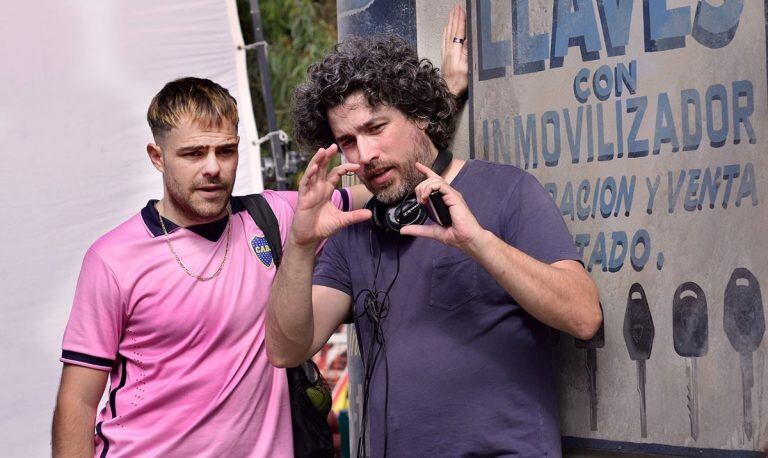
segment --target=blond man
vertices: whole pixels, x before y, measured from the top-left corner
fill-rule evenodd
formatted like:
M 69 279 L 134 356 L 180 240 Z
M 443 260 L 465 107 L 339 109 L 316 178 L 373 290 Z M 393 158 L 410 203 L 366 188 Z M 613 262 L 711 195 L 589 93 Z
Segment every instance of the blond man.
M 152 100 L 147 117 L 155 141 L 146 146 L 151 163 L 162 174 L 164 194 L 160 200 L 150 200 L 141 211 L 96 241 L 85 255 L 62 348 L 63 370 L 53 425 L 53 456 L 178 456 L 293 457 L 292 433 L 286 373 L 268 363 L 264 341 L 266 302 L 276 270 L 263 233 L 232 193 L 238 160 L 238 113 L 235 100 L 225 89 L 208 79 L 184 78 L 168 83 Z M 282 241 L 286 239 L 297 204 L 296 192 L 262 192 L 278 219 Z M 333 191 L 332 205 L 344 210 L 354 200 L 347 190 Z M 357 166 L 345 165 L 328 175 L 329 186 Z M 97 417 L 97 407 L 108 380 L 110 396 Z

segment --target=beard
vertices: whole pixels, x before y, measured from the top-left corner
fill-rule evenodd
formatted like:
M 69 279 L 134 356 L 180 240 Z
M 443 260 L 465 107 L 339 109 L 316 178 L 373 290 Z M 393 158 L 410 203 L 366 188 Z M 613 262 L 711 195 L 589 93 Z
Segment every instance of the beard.
M 224 215 L 228 206 L 232 191 L 233 183 L 224 183 L 218 180 L 211 180 L 195 184 L 189 189 L 184 189 L 182 185 L 165 174 L 164 179 L 167 196 L 176 210 L 183 215 L 186 219 L 203 223 L 212 221 Z M 213 200 L 202 198 L 193 190 L 202 185 L 216 185 L 224 188 L 221 192 L 221 197 Z
M 416 161 L 427 166 L 432 166 L 431 142 L 428 137 L 422 130 L 413 134 L 411 140 L 411 152 L 406 155 L 402 162 L 388 162 L 374 161 L 366 165 L 363 176 L 368 177 L 374 170 L 392 167 L 399 173 L 399 180 L 392 180 L 375 188 L 370 185 L 367 179 L 363 179 L 364 183 L 378 201 L 387 204 L 391 204 L 401 201 L 407 196 L 414 192 L 415 187 L 427 177 L 417 170 L 415 165 Z

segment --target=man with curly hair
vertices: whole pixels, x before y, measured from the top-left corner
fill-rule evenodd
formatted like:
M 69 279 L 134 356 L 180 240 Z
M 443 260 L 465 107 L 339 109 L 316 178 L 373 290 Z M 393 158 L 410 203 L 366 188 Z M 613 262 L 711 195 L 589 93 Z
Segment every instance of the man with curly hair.
M 370 437 L 359 442 L 373 456 L 557 456 L 561 453 L 557 404 L 551 355 L 551 327 L 584 339 L 592 337 L 602 320 L 596 287 L 579 262 L 578 254 L 556 205 L 533 176 L 513 166 L 453 158 L 447 151 L 457 105 L 438 71 L 399 38 L 381 37 L 347 40 L 309 69 L 307 82 L 296 90 L 294 113 L 297 137 L 306 145 L 319 148 L 300 184 L 299 203 L 281 267 L 269 300 L 267 323 L 267 351 L 273 365 L 292 366 L 315 353 L 341 321 L 355 321 L 364 365 L 363 422 L 370 421 Z M 330 202 L 332 189 L 326 168 L 339 149 L 349 163 L 359 165 L 355 172 L 376 198 L 368 204 L 373 220 L 347 225 Z M 412 210 L 438 196 L 447 208 L 452 224 L 404 224 Z M 316 247 L 326 236 L 330 238 L 314 268 Z M 461 36 L 449 43 L 466 47 Z

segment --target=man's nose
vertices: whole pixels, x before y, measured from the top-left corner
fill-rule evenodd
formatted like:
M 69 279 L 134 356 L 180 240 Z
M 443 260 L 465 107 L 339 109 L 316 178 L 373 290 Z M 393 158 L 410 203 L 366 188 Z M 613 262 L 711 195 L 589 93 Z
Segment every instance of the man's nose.
M 364 137 L 358 139 L 357 144 L 359 163 L 362 165 L 366 165 L 379 156 L 378 150 L 375 145 L 372 141 Z
M 207 153 L 203 167 L 203 175 L 208 176 L 215 177 L 220 173 L 221 167 L 219 163 L 219 160 L 214 150 L 212 150 Z

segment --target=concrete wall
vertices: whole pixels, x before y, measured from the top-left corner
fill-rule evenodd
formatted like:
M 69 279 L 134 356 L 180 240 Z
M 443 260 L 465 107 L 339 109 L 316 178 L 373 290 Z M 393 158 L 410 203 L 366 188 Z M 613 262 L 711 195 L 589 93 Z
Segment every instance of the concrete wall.
M 611 446 L 603 441 L 648 444 L 639 451 L 664 451 L 649 444 L 672 445 L 691 453 L 694 449 L 765 450 L 767 442 L 765 411 L 766 347 L 763 343 L 764 313 L 759 283 L 768 281 L 765 259 L 768 248 L 762 237 L 768 213 L 759 205 L 766 200 L 765 179 L 766 76 L 766 28 L 763 2 L 723 2 L 716 8 L 695 1 L 617 2 L 580 1 L 576 12 L 567 1 L 484 1 L 471 2 L 474 61 L 471 140 L 475 157 L 515 164 L 534 174 L 551 192 L 583 253 L 582 259 L 600 288 L 605 315 L 604 339 L 583 344 L 563 335 L 559 343 L 560 381 L 563 434 L 584 445 Z

